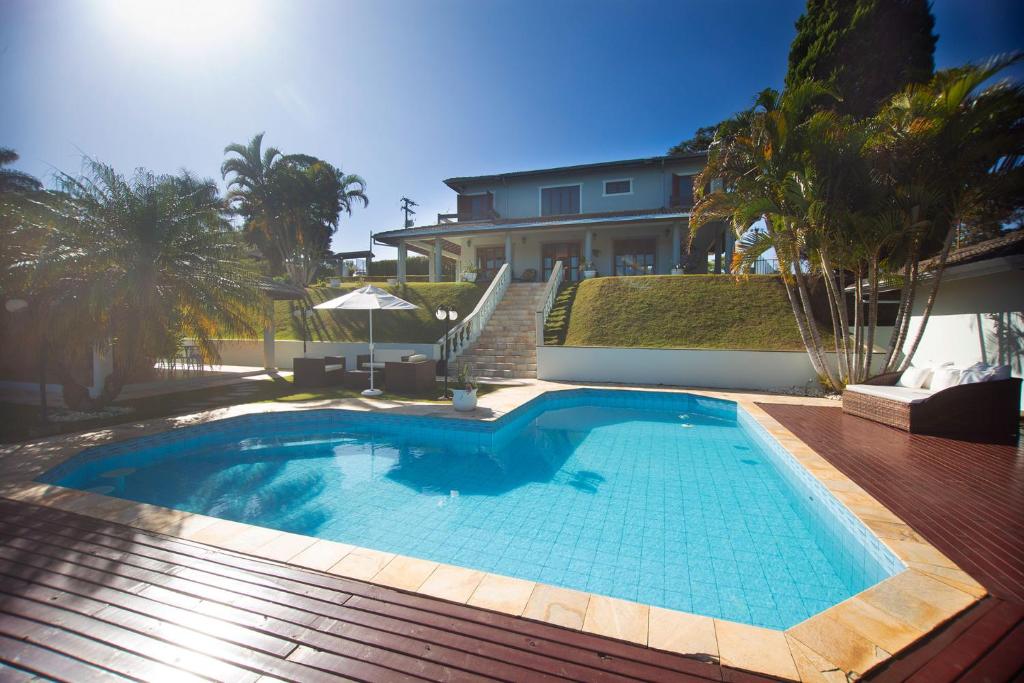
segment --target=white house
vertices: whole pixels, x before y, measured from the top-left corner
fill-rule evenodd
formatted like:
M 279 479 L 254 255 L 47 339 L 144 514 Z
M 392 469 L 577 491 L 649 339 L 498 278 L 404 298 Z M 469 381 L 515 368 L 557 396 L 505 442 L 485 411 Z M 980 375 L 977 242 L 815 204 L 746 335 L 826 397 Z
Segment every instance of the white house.
M 458 213 L 439 215 L 436 224 L 375 233 L 376 242 L 398 247 L 398 279 L 405 280 L 405 260 L 410 250 L 431 257 L 431 281 L 441 280 L 443 258 L 455 262 L 457 276 L 472 266 L 485 281 L 494 275 L 505 262 L 510 264 L 514 280 L 546 281 L 557 261 L 565 265 L 565 280 L 576 281 L 589 263 L 601 275 L 668 274 L 678 265 L 688 273 L 707 273 L 712 258 L 714 272 L 728 272 L 735 239 L 721 223 L 705 225 L 691 242 L 688 222 L 693 201 L 693 179 L 706 163 L 705 152 L 681 156 L 664 156 L 480 176 L 451 178 L 444 181 L 457 194 Z

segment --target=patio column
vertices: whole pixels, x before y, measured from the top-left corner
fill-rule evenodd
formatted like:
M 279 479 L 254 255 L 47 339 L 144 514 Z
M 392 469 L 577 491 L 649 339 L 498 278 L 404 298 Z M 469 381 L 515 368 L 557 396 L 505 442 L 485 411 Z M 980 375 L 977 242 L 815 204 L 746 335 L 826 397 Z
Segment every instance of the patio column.
M 509 264 L 510 271 L 513 269 L 512 242 L 511 233 L 507 232 L 505 233 L 504 254 L 504 261 Z
M 434 269 L 432 282 L 440 282 L 443 278 L 443 263 L 442 242 L 440 237 L 434 237 L 433 255 Z
M 269 371 L 276 369 L 275 346 L 275 325 L 273 311 L 273 300 L 268 299 L 268 303 L 266 307 L 266 318 L 263 333 L 263 368 Z
M 407 278 L 407 246 L 404 240 L 399 242 L 397 249 L 398 250 L 397 259 L 397 267 L 396 274 L 398 282 L 405 283 Z
M 592 231 L 586 230 L 584 234 L 583 262 L 581 265 L 585 267 L 592 261 L 593 253 L 593 249 L 592 245 L 593 235 Z
M 92 350 L 92 385 L 89 389 L 89 393 L 90 397 L 95 398 L 101 394 L 105 386 L 105 383 L 108 377 L 113 371 L 113 344 L 108 344 L 104 347 L 94 346 Z
M 725 235 L 725 250 L 724 273 L 732 273 L 732 263 L 736 238 L 734 233 L 727 225 Z
M 682 256 L 682 231 L 680 223 L 674 223 L 672 227 L 672 263 L 670 264 L 670 268 L 675 268 L 677 264 L 680 265 L 684 265 L 684 260 Z

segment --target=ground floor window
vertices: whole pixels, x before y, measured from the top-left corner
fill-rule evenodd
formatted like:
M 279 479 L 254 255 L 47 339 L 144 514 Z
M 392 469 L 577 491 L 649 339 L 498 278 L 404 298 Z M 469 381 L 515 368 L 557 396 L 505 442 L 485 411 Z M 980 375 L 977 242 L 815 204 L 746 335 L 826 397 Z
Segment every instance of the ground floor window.
M 542 254 L 543 281 L 547 282 L 553 272 L 555 261 L 562 261 L 564 270 L 562 280 L 576 282 L 580 277 L 581 255 L 581 247 L 579 242 L 570 242 L 566 243 L 555 243 L 542 245 Z
M 478 278 L 482 280 L 488 280 L 492 279 L 496 276 L 497 272 L 505 262 L 505 250 L 503 245 L 496 247 L 477 247 L 476 252 L 477 258 Z
M 630 240 L 618 240 L 614 242 L 614 274 L 618 276 L 647 275 L 655 273 L 655 263 L 656 239 L 632 239 Z

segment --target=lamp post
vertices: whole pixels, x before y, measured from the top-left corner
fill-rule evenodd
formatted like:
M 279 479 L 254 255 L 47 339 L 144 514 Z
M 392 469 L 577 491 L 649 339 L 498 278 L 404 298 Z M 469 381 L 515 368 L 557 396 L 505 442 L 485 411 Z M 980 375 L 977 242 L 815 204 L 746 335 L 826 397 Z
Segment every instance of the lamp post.
M 456 320 L 458 316 L 457 310 L 447 305 L 439 305 L 435 313 L 437 319 L 444 322 L 444 334 L 443 338 L 444 342 L 443 351 L 444 373 L 444 389 L 443 398 L 449 398 L 448 385 L 448 377 L 450 349 L 450 343 L 448 339 L 448 335 L 451 322 Z

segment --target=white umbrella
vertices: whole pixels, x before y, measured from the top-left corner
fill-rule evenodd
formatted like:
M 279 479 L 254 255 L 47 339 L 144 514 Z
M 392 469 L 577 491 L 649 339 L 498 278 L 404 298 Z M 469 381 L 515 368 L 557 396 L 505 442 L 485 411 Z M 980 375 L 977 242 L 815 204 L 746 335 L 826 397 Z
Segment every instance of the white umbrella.
M 378 396 L 383 392 L 374 387 L 374 351 L 372 317 L 373 310 L 407 310 L 419 308 L 415 305 L 374 286 L 368 285 L 342 296 L 316 305 L 314 309 L 349 310 L 369 310 L 369 316 L 370 384 L 370 388 L 361 393 L 366 396 Z

